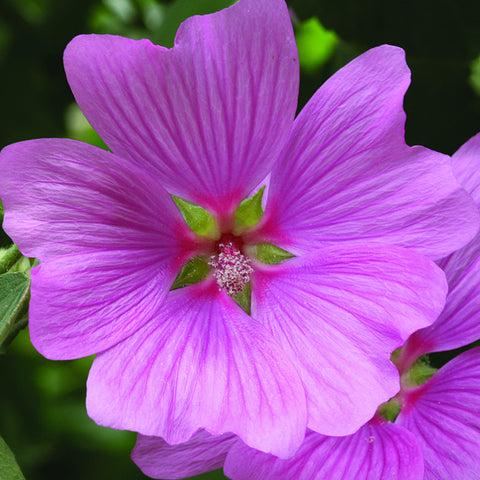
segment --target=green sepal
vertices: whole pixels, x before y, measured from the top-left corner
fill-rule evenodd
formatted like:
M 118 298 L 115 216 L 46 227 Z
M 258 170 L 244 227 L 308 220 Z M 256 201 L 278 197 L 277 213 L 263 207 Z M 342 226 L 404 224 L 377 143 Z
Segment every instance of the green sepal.
M 18 272 L 16 273 L 7 273 L 0 276 L 0 353 L 4 352 L 6 348 L 19 332 L 23 328 L 26 326 L 28 318 L 28 305 L 30 294 L 30 277 L 23 273 Z
M 3 204 L 1 198 L 0 200 L 0 222 L 4 221 L 3 220 L 4 214 L 4 209 Z
M 271 265 L 275 264 L 279 264 L 285 260 L 295 257 L 293 254 L 274 245 L 266 243 L 262 243 L 257 245 L 256 257 L 262 263 Z
M 179 197 L 172 195 L 173 199 L 183 216 L 190 229 L 199 235 L 211 238 L 217 238 L 219 235 L 218 228 L 214 218 L 209 212 L 200 206 Z
M 390 401 L 386 402 L 380 406 L 378 410 L 378 414 L 383 418 L 390 422 L 394 422 L 398 416 L 401 410 L 401 405 L 399 401 L 395 399 L 391 399 Z
M 207 259 L 203 257 L 195 257 L 187 262 L 183 267 L 177 276 L 172 286 L 172 290 L 187 286 L 192 284 L 197 283 L 206 278 L 211 268 L 208 266 Z
M 422 384 L 426 382 L 437 370 L 437 369 L 429 365 L 427 357 L 421 357 L 412 367 L 409 372 L 409 381 L 412 386 L 417 386 Z
M 249 315 L 251 315 L 251 288 L 250 283 L 247 283 L 241 292 L 235 295 L 232 295 L 232 299 Z
M 256 192 L 256 194 L 242 201 L 235 212 L 234 220 L 235 220 L 233 231 L 234 235 L 239 235 L 249 228 L 257 224 L 261 218 L 263 214 L 262 200 L 265 187 L 265 185 Z
M 0 479 L 5 480 L 26 480 L 22 473 L 13 453 L 0 435 Z

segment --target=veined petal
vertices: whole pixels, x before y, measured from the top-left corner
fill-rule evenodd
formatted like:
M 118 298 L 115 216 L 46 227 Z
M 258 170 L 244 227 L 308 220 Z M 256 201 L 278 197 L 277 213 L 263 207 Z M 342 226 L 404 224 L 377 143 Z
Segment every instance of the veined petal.
M 377 244 L 343 244 L 328 248 L 317 253 L 295 258 L 278 265 L 257 269 L 252 279 L 252 316 L 260 321 L 281 345 L 298 368 L 307 392 L 308 427 L 320 433 L 331 435 L 344 435 L 352 433 L 373 416 L 378 405 L 394 396 L 399 389 L 398 371 L 390 361 L 391 352 L 400 346 L 413 331 L 434 321 L 443 307 L 446 293 L 446 282 L 442 271 L 425 257 L 402 248 Z
M 412 433 L 401 427 L 376 417 L 352 435 L 341 437 L 328 437 L 309 431 L 304 442 L 293 458 L 284 460 L 253 450 L 240 442 L 234 445 L 228 454 L 224 468 L 225 474 L 233 480 L 390 480 L 423 480 L 423 462 L 421 446 Z
M 293 365 L 263 327 L 245 313 L 224 293 L 218 291 L 218 286 L 212 278 L 198 284 L 171 292 L 157 319 L 150 322 L 128 339 L 96 357 L 87 382 L 87 408 L 90 416 L 99 424 L 121 429 L 130 429 L 149 436 L 159 436 L 172 444 L 186 442 L 200 427 L 213 434 L 236 433 L 249 445 L 282 457 L 292 455 L 303 439 L 306 420 L 304 389 Z
M 454 479 L 477 480 L 480 469 L 479 447 L 480 443 L 480 418 L 478 414 L 480 410 L 480 348 L 474 348 L 456 357 L 438 371 L 424 384 L 405 393 L 405 405 L 396 421 L 416 435 L 423 448 L 425 463 L 425 480 L 449 480 Z
M 473 197 L 476 204 L 480 209 L 480 133 L 466 142 L 452 157 L 453 170 L 456 178 L 465 190 Z
M 91 35 L 76 37 L 67 47 L 64 58 L 67 77 L 76 99 L 87 118 L 114 153 L 133 159 L 137 164 L 153 166 L 168 191 L 225 215 L 229 212 L 266 176 L 289 134 L 295 114 L 298 89 L 298 56 L 288 10 L 283 0 L 240 0 L 236 5 L 215 14 L 191 17 L 180 26 L 173 49 L 169 50 L 145 40 L 135 41 L 120 37 Z
M 421 147 L 407 147 L 404 140 L 405 115 L 402 107 L 403 97 L 409 83 L 410 75 L 401 48 L 385 45 L 368 51 L 340 70 L 319 89 L 297 118 L 289 141 L 272 172 L 269 198 L 263 224 L 257 233 L 258 239 L 281 246 L 296 254 L 312 251 L 334 242 L 359 240 L 392 243 L 413 249 L 437 260 L 465 245 L 477 231 L 479 223 L 477 211 L 471 200 L 454 179 L 449 157 Z
M 67 139 L 42 139 L 17 143 L 4 148 L 0 155 L 0 193 L 5 209 L 4 228 L 24 255 L 37 258 L 43 262 L 65 255 L 94 252 L 123 251 L 132 253 L 150 251 L 153 256 L 160 256 L 169 264 L 179 267 L 186 252 L 194 249 L 193 237 L 173 201 L 155 177 L 126 160 L 91 145 Z
M 144 474 L 156 479 L 182 479 L 223 467 L 226 456 L 232 445 L 240 441 L 236 435 L 228 434 L 217 436 L 209 434 L 201 429 L 186 443 L 175 445 L 170 445 L 161 438 L 138 435 L 137 442 L 132 452 L 132 460 L 137 464 Z
M 32 271 L 32 297 L 30 307 L 30 331 L 33 343 L 44 356 L 57 359 L 75 358 L 99 352 L 122 340 L 148 321 L 163 302 L 180 268 L 196 248 L 193 237 L 172 199 L 155 179 L 128 161 L 90 145 L 63 139 L 43 139 L 14 144 L 3 149 L 0 156 L 0 192 L 5 208 L 4 228 L 25 255 L 40 258 L 41 266 Z
M 431 352 L 449 350 L 461 347 L 479 339 L 480 333 L 480 233 L 477 233 L 473 240 L 466 246 L 439 262 L 446 275 L 449 286 L 449 293 L 444 311 L 432 326 L 418 331 L 408 340 L 402 353 L 403 359 L 406 364 L 410 364 L 422 355 Z M 480 133 L 461 147 L 452 157 L 453 168 L 456 177 L 469 194 L 471 194 L 478 208 L 480 208 Z
M 128 337 L 146 323 L 155 319 L 175 278 L 175 271 L 166 269 L 159 259 L 150 255 L 127 251 L 99 251 L 86 254 L 64 256 L 56 260 L 51 260 L 33 269 L 31 273 L 32 277 L 31 298 L 29 313 L 29 327 L 32 343 L 41 354 L 50 359 L 74 359 L 94 354 L 109 348 Z
M 406 368 L 422 355 L 428 353 L 455 349 L 472 343 L 480 338 L 480 237 L 478 234 L 471 243 L 459 251 L 449 256 L 448 260 L 442 263 L 449 283 L 449 292 L 444 310 L 434 324 L 415 332 L 408 340 L 402 350 L 402 362 Z M 459 264 L 463 266 L 461 273 L 458 268 Z

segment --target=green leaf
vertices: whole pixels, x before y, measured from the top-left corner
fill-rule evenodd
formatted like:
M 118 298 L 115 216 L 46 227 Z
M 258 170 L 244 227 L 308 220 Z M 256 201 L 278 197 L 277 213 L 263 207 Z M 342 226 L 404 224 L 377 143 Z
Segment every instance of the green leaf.
M 316 70 L 326 63 L 332 56 L 338 43 L 339 39 L 335 32 L 325 29 L 316 17 L 313 17 L 296 26 L 296 41 L 299 53 L 299 57 L 301 68 L 307 71 L 312 71 Z
M 234 235 L 238 235 L 248 228 L 257 224 L 263 215 L 262 200 L 265 187 L 265 186 L 258 190 L 256 194 L 242 201 L 235 213 L 235 223 L 233 231 Z
M 22 473 L 17 463 L 14 455 L 6 443 L 0 435 L 0 480 L 26 480 Z
M 181 212 L 187 224 L 193 231 L 199 235 L 214 238 L 218 237 L 219 233 L 216 223 L 212 215 L 206 210 L 198 205 L 181 198 L 172 195 L 174 201 Z
M 258 260 L 265 264 L 271 265 L 280 263 L 287 259 L 295 257 L 293 254 L 274 245 L 266 243 L 262 243 L 257 245 L 257 250 L 256 255 Z
M 20 330 L 26 326 L 30 285 L 30 277 L 23 273 L 7 273 L 0 276 L 0 352 L 4 351 L 6 347 L 13 339 L 17 335 Z
M 195 257 L 186 263 L 181 270 L 176 278 L 172 287 L 172 290 L 193 284 L 197 283 L 205 278 L 209 272 L 210 268 L 207 263 L 206 259 L 202 257 Z

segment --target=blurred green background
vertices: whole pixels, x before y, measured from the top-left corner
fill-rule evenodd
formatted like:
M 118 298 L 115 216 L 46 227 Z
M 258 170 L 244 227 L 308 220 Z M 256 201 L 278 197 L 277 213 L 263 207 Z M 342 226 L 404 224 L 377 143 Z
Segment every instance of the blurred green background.
M 287 1 L 294 22 L 302 69 L 300 100 L 302 106 L 327 77 L 351 59 L 371 47 L 385 43 L 404 47 L 412 74 L 412 85 L 404 99 L 407 113 L 406 136 L 408 144 L 420 144 L 450 154 L 480 129 L 480 2 L 440 0 L 392 1 L 368 0 L 293 0 Z M 1 0 L 0 5 L 0 90 L 2 121 L 0 131 L 0 147 L 16 141 L 42 137 L 69 137 L 95 143 L 100 141 L 86 123 L 75 104 L 63 72 L 62 53 L 65 46 L 76 35 L 82 33 L 113 33 L 136 38 L 149 38 L 156 43 L 171 47 L 178 24 L 187 16 L 215 11 L 232 3 L 224 0 Z M 15 453 L 27 480 L 64 479 L 75 480 L 118 479 L 133 480 L 146 478 L 128 458 L 135 441 L 135 434 L 98 427 L 87 416 L 85 410 L 85 383 L 91 359 L 67 362 L 55 362 L 44 359 L 31 346 L 27 331 L 22 331 L 5 354 L 0 356 L 1 387 L 0 394 L 0 433 Z M 225 479 L 220 470 L 197 478 Z M 0 231 L 0 246 L 8 245 L 9 239 Z M 435 360 L 440 365 L 447 357 L 437 356 Z

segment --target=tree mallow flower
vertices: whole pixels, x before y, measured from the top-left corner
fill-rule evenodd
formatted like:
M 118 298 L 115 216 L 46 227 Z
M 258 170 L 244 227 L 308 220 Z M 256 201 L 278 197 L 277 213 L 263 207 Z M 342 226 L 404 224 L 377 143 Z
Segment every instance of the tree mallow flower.
M 213 434 L 235 433 L 251 447 L 283 457 L 291 456 L 303 440 L 305 427 L 329 435 L 351 434 L 373 415 L 378 405 L 398 393 L 399 375 L 389 356 L 414 331 L 432 324 L 442 308 L 447 288 L 442 271 L 422 254 L 438 259 L 464 245 L 478 229 L 478 214 L 470 199 L 453 178 L 449 158 L 421 147 L 405 146 L 403 96 L 410 80 L 402 49 L 386 46 L 371 49 L 342 69 L 321 87 L 297 118 L 298 58 L 288 11 L 283 0 L 240 0 L 236 5 L 215 14 L 190 18 L 180 26 L 173 49 L 115 36 L 81 35 L 68 44 L 64 58 L 67 77 L 79 106 L 113 153 L 67 139 L 32 140 L 5 147 L 0 156 L 0 194 L 5 206 L 5 229 L 25 255 L 38 257 L 40 265 L 32 271 L 30 330 L 33 345 L 51 359 L 71 359 L 97 353 L 87 383 L 87 410 L 99 424 L 162 437 L 169 443 L 186 442 L 200 427 Z M 265 213 L 257 223 L 239 221 L 239 205 L 271 173 Z M 171 196 L 180 204 L 191 202 L 210 212 L 208 227 L 190 230 Z M 170 291 L 181 268 L 192 260 L 208 269 L 204 280 Z M 297 256 L 271 266 L 261 262 L 265 243 L 285 249 Z M 252 301 L 243 309 L 232 299 L 250 288 Z
M 456 349 L 480 339 L 480 232 L 466 246 L 438 262 L 445 272 L 449 286 L 449 292 L 446 305 L 440 316 L 431 327 L 419 330 L 410 336 L 403 349 L 399 364 L 402 371 L 406 371 L 419 357 L 427 353 Z M 456 178 L 473 199 L 480 210 L 480 134 L 477 134 L 462 146 L 452 157 L 453 170 Z
M 189 448 L 167 445 L 162 439 L 140 436 L 132 456 L 146 473 L 156 478 L 181 478 L 188 467 L 191 471 L 189 475 L 220 467 L 224 463 L 225 475 L 234 480 L 322 480 L 381 480 L 393 478 L 400 480 L 449 480 L 453 479 L 472 480 L 478 478 L 480 463 L 478 455 L 480 444 L 480 420 L 478 416 L 480 405 L 480 346 L 459 355 L 435 373 L 425 384 L 403 388 L 398 398 L 403 407 L 394 424 L 376 415 L 354 434 L 342 437 L 331 437 L 308 431 L 304 442 L 293 458 L 285 460 L 249 448 L 234 436 L 213 437 L 193 445 L 193 441 L 201 438 L 199 434 L 190 441 Z M 172 451 L 177 457 L 177 476 L 173 475 Z M 206 445 L 214 445 L 214 449 L 206 450 Z M 148 456 L 149 451 L 157 454 Z
M 132 457 L 145 473 L 155 478 L 173 479 L 187 477 L 224 466 L 225 475 L 234 480 L 385 480 L 394 478 L 398 480 L 476 480 L 480 469 L 480 419 L 478 414 L 480 407 L 480 348 L 474 348 L 453 359 L 424 383 L 417 377 L 422 371 L 422 364 L 409 370 L 418 357 L 425 353 L 464 346 L 480 338 L 480 233 L 469 244 L 442 261 L 450 287 L 445 309 L 432 326 L 418 331 L 409 337 L 398 358 L 398 364 L 402 379 L 402 388 L 394 400 L 385 406 L 389 409 L 398 405 L 400 412 L 394 423 L 389 422 L 377 413 L 369 422 L 352 435 L 340 437 L 325 436 L 309 430 L 301 447 L 291 459 L 283 460 L 248 447 L 234 435 L 212 436 L 201 430 L 185 444 L 172 446 L 159 438 L 139 436 Z M 457 177 L 471 194 L 480 208 L 480 133 L 463 146 L 453 157 L 454 170 Z M 379 410 L 386 416 L 390 415 L 386 407 Z

